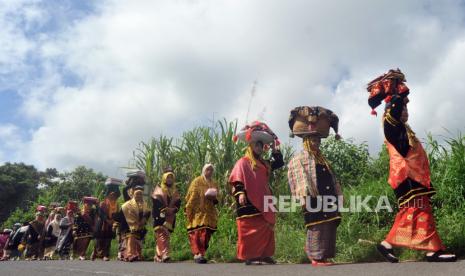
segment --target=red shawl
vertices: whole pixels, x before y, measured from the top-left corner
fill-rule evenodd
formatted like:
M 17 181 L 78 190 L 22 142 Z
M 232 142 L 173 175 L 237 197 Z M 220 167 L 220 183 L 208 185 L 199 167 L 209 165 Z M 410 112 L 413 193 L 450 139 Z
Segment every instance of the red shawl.
M 275 214 L 269 210 L 266 212 L 264 212 L 264 196 L 268 195 L 272 195 L 268 182 L 268 171 L 267 167 L 260 162 L 257 162 L 257 166 L 255 170 L 253 170 L 250 160 L 246 157 L 242 157 L 241 159 L 237 161 L 232 171 L 228 182 L 232 185 L 237 182 L 243 183 L 245 189 L 248 200 L 262 213 L 265 220 L 271 224 L 275 224 Z

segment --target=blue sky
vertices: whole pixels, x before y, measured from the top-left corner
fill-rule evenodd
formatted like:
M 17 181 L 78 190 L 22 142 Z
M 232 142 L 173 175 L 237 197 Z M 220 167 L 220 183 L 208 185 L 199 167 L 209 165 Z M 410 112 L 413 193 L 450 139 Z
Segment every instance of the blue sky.
M 410 106 L 412 127 L 423 139 L 428 132 L 440 137 L 447 129 L 453 132 L 463 131 L 465 115 L 461 112 L 465 86 L 462 70 L 465 59 L 465 6 L 463 0 L 431 1 L 378 1 L 360 0 L 343 2 L 337 1 L 191 1 L 62 1 L 8 0 L 0 5 L 0 75 L 0 162 L 25 162 L 43 169 L 48 167 L 69 170 L 78 165 L 85 165 L 110 174 L 119 173 L 118 168 L 127 164 L 133 150 L 140 141 L 162 134 L 177 136 L 184 130 L 200 124 L 208 124 L 211 117 L 244 120 L 253 82 L 258 81 L 257 92 L 253 99 L 250 119 L 265 120 L 283 140 L 299 146 L 299 141 L 288 138 L 287 117 L 293 107 L 303 105 L 320 105 L 333 110 L 340 118 L 341 136 L 368 143 L 371 153 L 377 153 L 383 141 L 379 118 L 372 118 L 366 100 L 365 83 L 389 69 L 400 67 L 405 73 L 412 92 Z
M 56 36 L 70 28 L 74 22 L 78 21 L 97 12 L 96 7 L 92 5 L 93 1 L 68 1 L 24 1 L 6 2 L 2 4 L 2 21 L 14 26 L 12 32 L 17 31 L 26 39 L 33 42 L 41 40 L 45 36 Z M 24 54 L 23 60 L 16 61 L 22 64 L 16 66 L 7 64 L 11 66 L 0 74 L 0 125 L 13 125 L 18 128 L 17 133 L 22 141 L 30 140 L 34 130 L 41 126 L 41 122 L 25 115 L 21 109 L 24 98 L 28 96 L 29 90 L 44 77 L 44 65 L 48 62 L 31 50 Z M 66 86 L 73 86 L 78 87 L 82 83 L 79 78 L 65 67 L 59 60 L 55 60 L 54 64 L 58 69 L 62 84 Z M 0 149 L 3 154 L 3 159 L 16 161 L 16 149 L 11 148 L 0 145 Z M 31 18 L 31 14 L 37 13 L 39 18 Z M 11 46 L 14 47 L 14 41 Z

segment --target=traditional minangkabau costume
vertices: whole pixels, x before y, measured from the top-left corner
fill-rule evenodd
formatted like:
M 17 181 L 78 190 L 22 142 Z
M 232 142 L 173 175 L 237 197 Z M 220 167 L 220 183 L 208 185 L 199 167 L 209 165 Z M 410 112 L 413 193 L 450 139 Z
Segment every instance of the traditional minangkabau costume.
M 20 256 L 20 252 L 18 250 L 18 246 L 20 243 L 21 237 L 15 241 L 15 237 L 22 225 L 19 223 L 14 223 L 13 228 L 10 233 L 9 232 L 8 238 L 4 247 L 4 252 L 3 256 L 1 260 L 6 260 L 15 259 L 19 257 Z
M 176 219 L 176 215 L 179 210 L 181 204 L 181 200 L 175 184 L 175 176 L 171 169 L 166 169 L 162 177 L 161 184 L 155 187 L 152 194 L 152 211 L 154 234 L 156 241 L 156 249 L 154 261 L 159 262 L 168 262 L 170 259 L 170 237 L 172 232 L 174 231 Z M 171 185 L 167 183 L 169 177 L 173 179 Z
M 38 205 L 36 208 L 36 212 L 42 213 L 41 214 L 45 217 L 47 217 L 47 207 L 43 205 Z M 45 224 L 45 221 L 44 222 Z
M 122 183 L 122 180 L 113 178 L 108 178 L 105 183 L 105 188 L 104 192 L 105 198 L 100 204 L 98 211 L 98 216 L 95 236 L 96 240 L 94 250 L 91 259 L 102 258 L 103 260 L 108 261 L 110 256 L 111 240 L 115 238 L 115 232 L 113 231 L 115 222 L 114 218 L 119 211 L 117 200 L 121 194 L 119 188 Z
M 24 257 L 28 260 L 36 260 L 42 258 L 42 244 L 44 236 L 44 232 L 45 214 L 40 211 L 36 213 L 36 219 L 28 223 L 27 229 L 22 238 L 21 244 L 25 247 Z
M 53 220 L 52 220 L 47 223 L 46 224 L 45 228 L 44 249 L 44 258 L 47 259 L 53 259 L 54 254 L 56 250 L 57 241 L 61 231 L 60 227 L 60 223 L 62 218 L 62 208 L 55 207 L 53 210 Z
M 11 251 L 10 258 L 14 260 L 19 260 L 24 254 L 25 245 L 23 243 L 23 238 L 25 235 L 29 227 L 29 223 L 27 222 L 23 224 L 22 224 L 15 233 L 12 238 L 9 242 L 9 247 Z
M 341 219 L 338 209 L 330 210 L 323 210 L 323 208 L 318 208 L 318 201 L 323 202 L 323 197 L 330 197 L 334 199 L 333 206 L 338 207 L 339 198 L 342 194 L 341 188 L 328 162 L 319 149 L 319 144 L 322 138 L 326 138 L 329 134 L 330 126 L 334 129 L 338 138 L 338 118 L 332 111 L 318 106 L 314 107 L 303 106 L 292 109 L 289 121 L 289 125 L 292 135 L 297 135 L 303 139 L 303 150 L 295 155 L 290 161 L 288 165 L 288 180 L 292 196 L 299 198 L 302 204 L 305 224 L 307 228 L 307 236 L 305 249 L 308 257 L 314 266 L 333 264 L 326 259 L 334 258 L 336 253 L 336 231 Z M 310 206 L 306 205 L 310 202 Z
M 124 202 L 126 202 L 132 199 L 132 196 L 134 191 L 134 187 L 139 186 L 144 187 L 145 185 L 145 172 L 140 170 L 132 170 L 134 171 L 129 171 L 127 174 L 128 179 L 125 182 L 126 186 L 124 186 L 123 191 L 123 196 Z
M 73 244 L 73 227 L 75 219 L 75 215 L 79 210 L 77 201 L 69 201 L 64 211 L 65 215 L 61 220 L 59 225 L 60 231 L 57 241 L 56 246 L 56 251 L 58 254 L 60 259 L 70 259 L 70 251 Z
M 74 239 L 73 244 L 73 255 L 81 260 L 86 260 L 86 252 L 90 243 L 94 236 L 97 215 L 96 210 L 93 206 L 96 206 L 98 203 L 98 199 L 94 197 L 83 197 L 83 206 L 81 212 L 78 213 L 75 218 L 73 228 L 73 235 Z
M 125 185 L 122 190 L 123 198 L 124 202 L 131 200 L 134 191 L 134 187 L 138 186 L 143 187 L 145 186 L 145 172 L 140 170 L 132 170 L 127 173 L 127 180 L 125 181 Z M 117 234 L 119 247 L 118 248 L 118 253 L 117 260 L 123 260 L 122 255 L 126 247 L 123 243 L 123 237 L 122 233 L 126 233 L 129 229 L 123 214 L 122 209 L 114 216 L 116 233 Z
M 194 261 L 198 263 L 206 263 L 205 254 L 209 246 L 209 242 L 212 235 L 217 229 L 218 212 L 215 206 L 218 202 L 217 196 L 218 192 L 218 184 L 210 178 L 209 180 L 205 175 L 207 169 L 213 169 L 213 164 L 206 164 L 202 170 L 202 175 L 194 179 L 190 185 L 186 197 L 185 213 L 187 221 L 187 228 L 191 250 L 194 256 Z
M 5 229 L 1 232 L 0 233 L 0 260 L 3 260 L 6 255 L 6 249 L 9 237 L 13 230 L 11 229 Z
M 47 230 L 48 225 L 53 221 L 56 213 L 59 206 L 59 204 L 57 203 L 51 203 L 49 206 L 49 214 L 46 221 L 45 222 L 45 227 Z
M 142 248 L 144 239 L 147 231 L 145 227 L 146 223 L 150 216 L 150 211 L 146 203 L 143 198 L 143 192 L 144 188 L 140 186 L 133 187 L 132 199 L 126 202 L 122 205 L 121 212 L 123 216 L 122 225 L 120 229 L 122 238 L 121 249 L 121 260 L 129 262 L 139 261 L 143 261 Z
M 431 184 L 429 164 L 426 152 L 407 123 L 408 115 L 402 115 L 407 112 L 407 107 L 409 90 L 405 83 L 405 75 L 398 69 L 387 72 L 369 83 L 367 89 L 370 94 L 368 102 L 373 110 L 385 99 L 386 107 L 383 119 L 383 125 L 386 145 L 390 159 L 389 183 L 398 199 L 399 210 L 392 228 L 384 241 L 377 246 L 380 253 L 388 260 L 392 262 L 398 262 L 391 247 L 396 246 L 419 250 L 424 250 L 429 252 L 426 257 L 428 261 L 456 261 L 456 256 L 452 254 L 446 254 L 442 252 L 445 248 L 437 232 L 430 202 L 430 198 L 435 192 Z
M 264 203 L 266 196 L 272 196 L 269 180 L 272 171 L 280 168 L 284 165 L 282 153 L 274 146 L 279 146 L 279 142 L 277 137 L 269 128 L 265 123 L 255 122 L 249 126 L 244 127 L 238 135 L 233 138 L 236 142 L 239 138 L 249 144 L 244 157 L 237 161 L 231 172 L 229 179 L 229 183 L 233 187 L 232 191 L 237 203 L 237 218 L 236 220 L 238 232 L 237 251 L 237 258 L 245 261 L 246 264 L 257 264 L 266 263 L 273 264 L 276 262 L 272 258 L 275 251 L 275 239 L 274 235 L 275 215 L 272 210 L 265 210 Z M 265 147 L 271 144 L 274 149 L 270 160 L 264 160 L 261 156 L 257 156 L 254 152 L 253 145 L 260 144 Z M 241 195 L 245 195 L 246 203 L 243 205 L 239 204 Z

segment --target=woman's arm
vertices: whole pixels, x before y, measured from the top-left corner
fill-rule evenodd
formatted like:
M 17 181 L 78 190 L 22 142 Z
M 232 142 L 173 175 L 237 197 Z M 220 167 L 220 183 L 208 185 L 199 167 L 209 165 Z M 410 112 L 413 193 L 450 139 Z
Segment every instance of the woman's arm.
M 282 153 L 278 150 L 277 150 L 272 153 L 271 166 L 271 168 L 273 171 L 280 168 L 284 166 L 284 162 Z
M 404 97 L 396 95 L 392 97 L 391 103 L 391 107 L 387 109 L 385 119 L 384 117 L 383 125 L 385 137 L 388 142 L 393 145 L 400 154 L 405 157 L 407 155 L 409 148 L 408 137 L 406 131 L 405 125 L 401 121 L 401 116 L 403 111 L 404 105 Z

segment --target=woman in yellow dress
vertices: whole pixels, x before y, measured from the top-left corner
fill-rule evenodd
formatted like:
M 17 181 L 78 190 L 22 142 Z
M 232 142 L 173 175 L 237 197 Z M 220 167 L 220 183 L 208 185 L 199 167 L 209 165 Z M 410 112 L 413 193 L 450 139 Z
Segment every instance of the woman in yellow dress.
M 143 197 L 143 186 L 135 186 L 133 189 L 132 199 L 123 204 L 121 210 L 124 217 L 121 234 L 123 239 L 122 244 L 122 254 L 121 259 L 128 262 L 143 261 L 142 251 L 143 241 L 147 231 L 145 227 L 150 215 L 150 211 Z
M 186 200 L 185 212 L 188 224 L 187 227 L 191 249 L 196 263 L 207 263 L 205 256 L 206 250 L 208 249 L 210 238 L 217 228 L 218 213 L 215 206 L 218 202 L 217 196 L 218 194 L 218 185 L 214 182 L 213 177 L 214 168 L 212 164 L 206 164 L 203 168 L 202 175 L 194 179 L 190 185 L 187 193 Z

